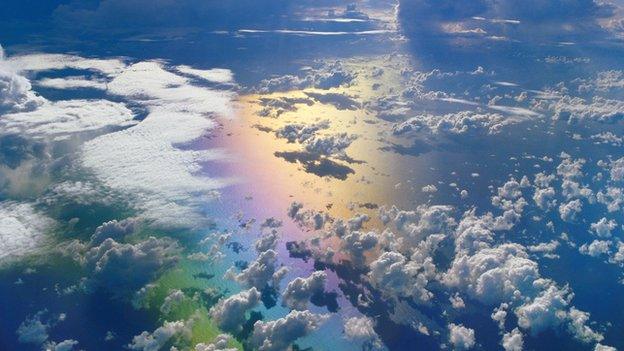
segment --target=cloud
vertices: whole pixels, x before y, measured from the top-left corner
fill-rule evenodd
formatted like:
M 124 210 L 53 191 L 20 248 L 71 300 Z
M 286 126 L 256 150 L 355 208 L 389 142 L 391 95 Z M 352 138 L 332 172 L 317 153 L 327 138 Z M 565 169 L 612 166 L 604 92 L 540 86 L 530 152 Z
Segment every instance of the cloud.
M 172 267 L 177 261 L 180 249 L 176 241 L 166 237 L 160 238 L 149 237 L 148 239 L 133 244 L 127 243 L 120 243 L 110 238 L 106 239 L 99 245 L 88 248 L 78 259 L 90 270 L 90 281 L 97 287 L 102 287 L 107 289 L 115 295 L 123 297 L 133 293 L 165 270 Z
M 317 68 L 311 69 L 302 76 L 285 75 L 262 80 L 256 89 L 259 93 L 265 94 L 281 91 L 303 90 L 309 88 L 316 88 L 325 90 L 350 84 L 355 79 L 357 75 L 348 70 L 341 61 L 336 61 L 332 62 L 325 62 Z
M 103 100 L 68 100 L 53 102 L 47 101 L 39 106 L 36 110 L 4 114 L 0 124 L 4 133 L 27 135 L 37 138 L 47 137 L 62 138 L 73 134 L 94 131 L 116 127 L 126 127 L 136 124 L 133 113 L 124 104 Z
M 221 334 L 216 336 L 215 340 L 210 344 L 200 343 L 195 346 L 194 351 L 219 351 L 217 350 L 226 351 L 235 351 L 239 349 L 235 348 L 229 348 L 228 343 L 230 342 L 231 336 L 227 334 Z
M 117 220 L 112 220 L 104 223 L 97 227 L 93 235 L 91 236 L 89 244 L 91 246 L 96 246 L 101 244 L 105 240 L 109 238 L 119 241 L 134 231 L 138 221 L 135 219 L 127 218 L 119 221 Z
M 254 287 L 250 289 L 221 300 L 214 306 L 210 309 L 210 314 L 220 329 L 230 332 L 239 332 L 246 319 L 246 312 L 257 306 L 260 301 L 261 295 L 259 291 Z
M 455 350 L 467 350 L 473 348 L 475 345 L 475 333 L 473 329 L 464 327 L 463 325 L 457 325 L 453 323 L 448 325 L 449 333 L 449 341 Z
M 176 336 L 182 336 L 185 334 L 190 334 L 190 331 L 184 321 L 174 321 L 172 322 L 166 321 L 163 325 L 155 330 L 151 333 L 145 331 L 138 335 L 134 336 L 132 342 L 126 346 L 131 350 L 152 351 L 157 351 L 162 349 L 170 339 Z
M 38 312 L 33 316 L 27 318 L 21 323 L 16 332 L 18 336 L 18 341 L 21 343 L 42 344 L 49 338 L 48 331 L 51 326 L 48 322 L 44 323 L 41 319 L 47 311 L 43 310 Z
M 517 327 L 510 332 L 504 334 L 502 340 L 502 345 L 505 351 L 522 351 L 524 346 L 523 335 Z
M 383 350 L 384 348 L 382 341 L 377 334 L 374 329 L 375 322 L 371 318 L 363 316 L 364 317 L 353 317 L 345 319 L 344 324 L 344 333 L 346 338 L 352 341 L 362 343 L 362 348 L 368 350 Z
M 307 335 L 316 330 L 329 318 L 328 315 L 320 315 L 314 314 L 309 311 L 295 311 L 290 312 L 287 316 L 276 320 L 264 322 L 265 321 L 257 321 L 254 325 L 254 329 L 249 341 L 252 346 L 260 351 L 278 351 L 287 349 L 290 345 L 298 339 Z
M 598 221 L 590 224 L 590 231 L 597 236 L 602 238 L 606 238 L 610 237 L 613 230 L 617 228 L 617 222 L 614 220 L 608 220 L 604 217 Z
M 259 253 L 258 257 L 249 266 L 239 273 L 236 274 L 229 270 L 229 273 L 233 279 L 248 288 L 254 287 L 260 290 L 262 290 L 271 283 L 276 283 L 276 277 L 277 253 L 271 249 L 266 251 Z
M 0 263 L 4 263 L 36 252 L 47 245 L 49 241 L 47 234 L 54 230 L 57 225 L 55 221 L 34 208 L 33 204 L 5 201 L 0 203 Z
M 32 91 L 30 82 L 24 77 L 18 74 L 16 69 L 6 62 L 2 46 L 0 46 L 0 113 L 11 111 L 28 111 L 36 108 L 45 100 L 38 96 Z
M 409 119 L 393 126 L 393 134 L 398 136 L 410 133 L 423 132 L 436 135 L 455 136 L 467 135 L 471 137 L 498 134 L 504 126 L 508 125 L 513 123 L 513 119 L 505 118 L 499 114 L 492 114 L 488 113 L 484 114 L 470 111 L 460 111 L 460 112 L 448 114 L 440 116 L 430 115 L 420 115 Z
M 74 350 L 74 347 L 80 343 L 77 340 L 69 339 L 58 343 L 54 342 L 49 342 L 44 345 L 43 348 L 46 351 L 70 351 Z
M 389 296 L 406 297 L 410 297 L 422 302 L 428 302 L 434 295 L 426 288 L 429 281 L 435 273 L 435 266 L 431 267 L 432 263 L 429 261 L 429 267 L 426 265 L 419 265 L 415 262 L 410 262 L 401 254 L 397 252 L 386 252 L 370 264 L 370 270 L 368 276 L 373 286 Z
M 231 100 L 234 95 L 230 92 L 192 86 L 188 79 L 165 70 L 161 64 L 156 62 L 143 62 L 131 66 L 115 77 L 108 85 L 109 93 L 121 95 L 144 105 L 150 110 L 146 118 L 134 127 L 119 132 L 107 134 L 90 141 L 83 146 L 82 164 L 93 172 L 106 185 L 115 190 L 132 195 L 131 199 L 137 208 L 143 210 L 143 215 L 157 225 L 173 227 L 193 227 L 207 221 L 201 210 L 204 201 L 215 197 L 217 191 L 230 182 L 199 175 L 202 163 L 223 158 L 219 151 L 211 150 L 180 149 L 177 145 L 185 145 L 207 134 L 216 124 L 212 118 L 216 115 L 227 116 L 231 113 Z
M 175 69 L 181 73 L 190 75 L 210 82 L 223 84 L 226 83 L 232 83 L 234 79 L 233 73 L 228 69 L 216 68 L 204 70 L 192 68 L 192 67 L 184 65 L 175 67 L 177 68 Z
M 106 90 L 106 82 L 95 78 L 90 78 L 82 76 L 69 76 L 71 77 L 55 78 L 44 78 L 36 81 L 36 85 L 40 87 L 50 88 L 57 89 L 65 89 L 69 90 L 74 89 L 89 89 Z
M 288 283 L 282 295 L 282 304 L 287 307 L 294 310 L 306 310 L 308 306 L 308 303 L 313 296 L 320 296 L 324 294 L 327 277 L 326 273 L 320 271 L 316 271 L 306 278 L 298 277 Z

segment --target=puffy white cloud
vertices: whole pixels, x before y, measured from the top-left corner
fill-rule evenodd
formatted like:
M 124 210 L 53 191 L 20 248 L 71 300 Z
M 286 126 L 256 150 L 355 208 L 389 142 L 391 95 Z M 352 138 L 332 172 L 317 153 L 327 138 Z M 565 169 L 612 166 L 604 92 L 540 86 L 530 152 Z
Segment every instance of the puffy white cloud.
M 322 315 L 314 314 L 309 311 L 299 311 L 293 310 L 286 317 L 271 321 L 257 321 L 254 325 L 254 329 L 249 341 L 252 346 L 260 351 L 279 351 L 287 349 L 290 345 L 298 339 L 305 336 L 318 329 L 329 317 L 328 315 Z
M 590 230 L 597 236 L 602 238 L 606 238 L 610 237 L 613 230 L 617 228 L 617 222 L 614 220 L 608 220 L 604 217 L 597 222 L 590 224 Z
M 157 238 L 151 237 L 135 244 L 125 243 L 120 243 L 110 238 L 104 240 L 100 245 L 91 247 L 79 258 L 87 268 L 91 270 L 90 281 L 97 286 L 106 288 L 116 295 L 123 296 L 133 292 L 143 286 L 164 270 L 172 267 L 177 262 L 179 250 L 178 243 L 169 238 Z
M 0 203 L 0 264 L 35 252 L 48 244 L 49 239 L 47 235 L 56 227 L 57 223 L 52 219 L 34 208 L 33 204 L 27 203 L 10 202 L 5 201 Z
M 127 347 L 132 350 L 151 351 L 157 351 L 162 349 L 171 338 L 178 336 L 183 336 L 190 333 L 188 326 L 182 321 L 174 321 L 172 322 L 166 321 L 163 325 L 155 330 L 151 333 L 145 331 L 138 335 L 134 336 L 132 342 Z
M 0 113 L 11 111 L 27 111 L 37 108 L 45 99 L 38 96 L 31 90 L 31 85 L 29 80 L 19 74 L 16 68 L 11 66 L 6 60 L 2 46 L 0 46 Z
M 345 151 L 357 137 L 353 135 L 349 135 L 346 133 L 341 133 L 325 136 L 316 136 L 308 139 L 304 142 L 305 150 L 311 154 L 323 156 L 331 156 L 339 158 L 345 157 Z
M 504 334 L 502 340 L 502 345 L 505 351 L 522 351 L 524 344 L 523 335 L 517 327 L 510 332 Z
M 484 113 L 479 113 L 471 111 L 461 111 L 440 116 L 432 115 L 420 115 L 409 119 L 393 126 L 393 134 L 397 135 L 401 135 L 413 132 L 426 132 L 434 135 L 457 136 L 480 136 L 496 134 L 506 125 L 513 123 L 514 119 L 510 118 L 506 118 L 499 114 Z
M 530 259 L 522 246 L 515 244 L 504 244 L 493 248 L 483 248 L 473 255 L 461 255 L 455 258 L 449 270 L 445 273 L 444 280 L 447 285 L 452 286 L 464 287 L 475 298 L 489 304 L 512 300 L 518 294 L 534 290 L 532 285 L 533 281 L 539 278 L 538 264 Z
M 219 334 L 212 343 L 208 344 L 202 343 L 196 345 L 193 351 L 216 351 L 220 350 L 223 351 L 235 351 L 239 349 L 233 348 L 228 348 L 228 344 L 231 338 L 231 336 L 227 334 Z
M 518 325 L 523 328 L 528 330 L 534 335 L 538 334 L 542 331 L 562 324 L 567 319 L 567 313 L 566 309 L 569 304 L 571 297 L 570 293 L 568 289 L 561 289 L 551 284 L 535 298 L 517 308 L 515 312 L 518 318 Z
M 576 220 L 577 216 L 582 210 L 582 204 L 580 200 L 576 199 L 560 205 L 559 208 L 559 212 L 561 219 L 567 222 L 572 222 Z
M 45 310 L 37 312 L 34 316 L 27 318 L 21 323 L 16 332 L 18 336 L 18 340 L 20 343 L 43 344 L 48 338 L 48 332 L 50 325 L 48 322 L 44 323 L 41 319 L 46 312 Z
M 609 346 L 598 343 L 598 344 L 595 345 L 594 350 L 595 351 L 616 351 L 618 350 L 614 347 Z
M 287 124 L 275 132 L 277 137 L 288 139 L 287 140 L 292 143 L 297 142 L 302 143 L 316 135 L 316 132 L 320 130 L 329 128 L 329 123 L 328 119 L 323 121 L 311 124 Z
M 246 312 L 254 308 L 260 301 L 261 293 L 253 286 L 250 290 L 243 291 L 224 299 L 220 300 L 216 305 L 211 308 L 210 313 L 211 316 L 222 330 L 230 332 L 238 332 L 242 326 L 246 319 Z
M 89 245 L 92 246 L 100 245 L 103 241 L 109 238 L 116 240 L 120 240 L 134 231 L 137 221 L 131 218 L 127 218 L 120 221 L 116 220 L 112 220 L 104 223 L 97 227 L 94 233 L 90 239 Z
M 183 291 L 177 289 L 173 289 L 165 298 L 160 308 L 161 312 L 166 315 L 170 313 L 175 307 L 185 300 L 186 296 Z
M 91 78 L 83 76 L 69 76 L 71 77 L 55 78 L 44 78 L 37 81 L 36 85 L 41 87 L 59 89 L 83 89 L 87 88 L 101 90 L 106 90 L 106 81 L 100 80 L 96 78 Z
M 325 272 L 320 271 L 316 271 L 306 278 L 298 277 L 288 283 L 282 295 L 282 301 L 283 305 L 295 310 L 307 310 L 309 300 L 312 296 L 322 294 L 324 293 L 327 276 Z
M 257 252 L 264 252 L 270 250 L 275 250 L 279 240 L 279 236 L 276 230 L 272 230 L 267 233 L 263 234 L 260 238 L 258 238 L 254 244 L 254 246 Z
M 419 265 L 415 262 L 408 261 L 401 253 L 395 252 L 385 252 L 370 264 L 370 271 L 368 275 L 371 284 L 387 295 L 401 297 L 411 297 L 417 300 L 425 302 L 431 299 L 434 295 L 427 288 L 428 281 L 435 273 L 435 266 L 429 258 L 426 265 Z
M 616 181 L 620 181 L 624 179 L 624 158 L 620 158 L 611 162 L 610 167 L 610 174 L 611 180 Z
M 596 194 L 596 198 L 599 203 L 604 204 L 609 212 L 617 211 L 621 208 L 624 203 L 624 192 L 621 188 L 608 186 L 605 191 L 601 191 Z
M 377 350 L 383 349 L 383 344 L 374 329 L 374 322 L 371 318 L 365 317 L 353 317 L 345 319 L 344 324 L 344 333 L 346 338 L 353 341 L 362 343 L 364 349 Z
M 8 63 L 13 67 L 22 71 L 41 71 L 71 69 L 99 72 L 108 76 L 113 76 L 122 72 L 127 66 L 123 60 L 118 58 L 105 59 L 91 58 L 86 58 L 74 55 L 58 54 L 50 54 L 41 53 L 37 54 L 31 54 L 15 56 L 8 59 Z
M 258 257 L 246 268 L 238 274 L 232 272 L 232 270 L 228 271 L 227 275 L 244 286 L 249 288 L 254 287 L 261 290 L 265 288 L 268 284 L 277 285 L 283 276 L 279 270 L 276 270 L 277 260 L 277 253 L 271 249 L 266 251 L 259 253 Z
M 604 339 L 603 335 L 591 329 L 587 324 L 590 317 L 589 313 L 582 311 L 572 307 L 569 312 L 569 316 L 570 322 L 568 327 L 571 333 L 578 339 L 582 341 L 587 343 L 594 342 L 599 342 Z
M 77 340 L 69 339 L 58 343 L 54 342 L 49 342 L 44 345 L 43 348 L 44 351 L 70 351 L 74 350 L 74 347 L 80 343 Z
M 614 122 L 620 120 L 624 117 L 624 101 L 608 99 L 596 96 L 589 101 L 580 97 L 573 97 L 565 95 L 556 100 L 541 100 L 534 104 L 534 108 L 544 110 L 548 110 L 554 113 L 554 118 L 576 122 L 590 121 L 597 122 Z
M 608 254 L 610 252 L 610 248 L 611 242 L 603 240 L 595 240 L 588 244 L 584 244 L 579 248 L 579 252 L 593 257 L 597 257 Z
M 124 104 L 103 100 L 68 100 L 53 102 L 46 101 L 35 110 L 5 114 L 0 122 L 4 133 L 27 135 L 35 137 L 50 137 L 61 138 L 75 133 L 88 132 L 114 127 L 127 127 L 137 123 L 133 120 L 134 114 Z
M 332 88 L 350 84 L 355 79 L 356 75 L 350 72 L 345 68 L 343 63 L 339 61 L 324 63 L 321 67 L 309 70 L 304 77 L 288 75 L 262 80 L 257 89 L 261 93 L 270 93 L 280 91 L 284 91 L 299 90 L 309 88 L 316 88 L 326 90 Z
M 453 323 L 448 325 L 449 333 L 449 341 L 455 350 L 466 350 L 470 349 L 474 347 L 476 343 L 475 338 L 475 333 L 473 329 L 466 327 L 462 325 L 457 325 Z

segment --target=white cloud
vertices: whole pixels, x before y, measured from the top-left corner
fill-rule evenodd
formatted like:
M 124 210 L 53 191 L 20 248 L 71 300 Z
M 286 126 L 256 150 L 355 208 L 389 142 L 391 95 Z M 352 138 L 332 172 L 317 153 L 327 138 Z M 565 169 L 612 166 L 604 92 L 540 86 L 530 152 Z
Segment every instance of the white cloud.
M 449 331 L 449 341 L 455 350 L 467 350 L 473 348 L 475 345 L 475 333 L 473 329 L 464 327 L 463 325 L 457 325 L 452 323 L 448 325 Z
M 18 74 L 17 69 L 13 67 L 5 60 L 3 48 L 0 45 L 0 113 L 8 111 L 26 111 L 34 109 L 42 103 L 44 99 L 38 96 L 32 91 L 30 82 L 24 77 Z
M 60 70 L 70 68 L 80 70 L 86 70 L 100 72 L 106 75 L 112 76 L 118 74 L 126 68 L 126 63 L 121 59 L 106 59 L 86 58 L 74 55 L 56 54 L 30 54 L 26 55 L 14 56 L 7 61 L 14 69 L 24 71 L 35 71 Z
M 44 351 L 70 351 L 74 350 L 74 347 L 80 343 L 76 340 L 68 339 L 59 343 L 53 342 L 49 342 L 44 345 L 43 348 Z
M 46 78 L 36 81 L 36 85 L 42 87 L 58 89 L 81 89 L 88 88 L 102 90 L 106 90 L 106 81 L 100 80 L 95 78 L 91 78 L 83 76 L 70 76 L 72 77 L 54 78 Z
M 216 68 L 204 70 L 192 68 L 192 67 L 184 65 L 176 66 L 176 70 L 184 74 L 186 74 L 209 81 L 215 83 L 229 83 L 233 82 L 234 78 L 232 71 L 228 69 Z
M 613 230 L 617 228 L 617 222 L 614 220 L 608 220 L 604 217 L 597 222 L 590 224 L 590 231 L 597 236 L 602 238 L 606 238 L 610 237 Z
M 227 334 L 219 334 L 212 343 L 208 344 L 202 343 L 196 345 L 193 351 L 219 351 L 217 350 L 226 351 L 237 351 L 237 348 L 228 348 L 228 344 L 231 338 L 231 336 Z
M 5 114 L 0 122 L 3 133 L 10 133 L 24 135 L 29 135 L 36 138 L 45 137 L 61 138 L 76 133 L 94 131 L 106 128 L 131 126 L 136 123 L 133 119 L 134 115 L 124 104 L 103 100 L 69 100 L 56 102 L 46 101 L 35 110 Z
M 238 332 L 242 326 L 246 319 L 246 315 L 247 311 L 254 308 L 260 301 L 261 294 L 254 286 L 250 289 L 221 300 L 214 306 L 210 309 L 210 314 L 220 329 L 230 332 Z
M 30 203 L 4 202 L 0 202 L 0 263 L 6 262 L 35 252 L 48 244 L 49 239 L 47 234 L 57 226 L 55 221 L 38 211 Z
M 313 296 L 319 294 L 323 294 L 325 290 L 325 285 L 327 278 L 326 272 L 316 271 L 306 278 L 298 277 L 288 283 L 282 295 L 282 299 L 283 305 L 295 310 L 306 310 L 308 306 L 308 303 Z
M 579 248 L 579 252 L 594 257 L 600 257 L 598 256 L 609 254 L 611 242 L 603 240 L 595 240 L 588 244 L 584 244 Z
M 250 342 L 252 346 L 260 351 L 278 351 L 285 350 L 294 342 L 298 339 L 307 335 L 316 330 L 329 318 L 328 315 L 322 315 L 314 314 L 309 311 L 295 311 L 290 312 L 287 316 L 273 321 L 257 321 L 254 325 L 254 329 L 250 338 Z
M 231 181 L 208 178 L 199 174 L 204 162 L 225 158 L 218 150 L 182 150 L 177 146 L 190 143 L 207 134 L 216 124 L 212 118 L 217 115 L 228 116 L 231 112 L 233 93 L 192 86 L 186 78 L 167 71 L 157 62 L 142 62 L 129 67 L 111 81 L 108 86 L 109 92 L 133 99 L 147 107 L 150 113 L 143 121 L 132 128 L 98 137 L 84 145 L 82 164 L 94 172 L 103 183 L 115 190 L 131 195 L 136 207 L 143 211 L 143 215 L 159 226 L 195 226 L 206 221 L 201 209 L 205 201 L 215 197 L 216 192 Z
M 503 334 L 502 345 L 505 351 L 522 351 L 524 346 L 523 335 L 517 327 L 510 332 Z
M 344 333 L 346 338 L 352 341 L 359 342 L 363 344 L 362 348 L 368 350 L 379 350 L 383 349 L 383 344 L 374 329 L 375 322 L 370 318 L 364 316 L 362 317 L 353 317 L 345 319 L 344 324 Z
M 151 351 L 159 351 L 172 337 L 179 336 L 190 333 L 189 329 L 183 321 L 176 321 L 172 322 L 166 321 L 163 325 L 151 333 L 145 331 L 138 335 L 134 336 L 132 342 L 127 347 L 132 350 Z

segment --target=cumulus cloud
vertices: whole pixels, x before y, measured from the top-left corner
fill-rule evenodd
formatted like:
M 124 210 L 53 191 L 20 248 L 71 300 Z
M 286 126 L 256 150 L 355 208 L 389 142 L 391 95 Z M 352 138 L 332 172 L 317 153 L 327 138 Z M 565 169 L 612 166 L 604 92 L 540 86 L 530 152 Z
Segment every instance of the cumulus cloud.
M 257 321 L 254 325 L 254 329 L 250 339 L 250 344 L 260 351 L 278 351 L 287 349 L 290 345 L 298 339 L 305 336 L 318 329 L 329 317 L 328 315 L 322 315 L 314 314 L 309 311 L 298 311 L 294 310 L 284 317 L 276 320 L 268 321 Z
M 48 331 L 51 326 L 49 322 L 42 322 L 42 317 L 47 311 L 43 310 L 38 312 L 33 316 L 27 318 L 21 323 L 16 332 L 20 343 L 42 344 L 49 338 Z
M 473 329 L 466 327 L 462 325 L 457 325 L 452 323 L 448 325 L 449 333 L 449 341 L 455 350 L 465 350 L 472 349 L 475 345 L 475 333 Z
M 298 277 L 288 283 L 282 295 L 282 302 L 284 306 L 294 310 L 306 310 L 308 306 L 308 303 L 312 297 L 316 295 L 319 296 L 325 292 L 325 285 L 327 277 L 326 272 L 318 271 L 311 274 L 309 277 L 305 278 Z
M 257 89 L 261 93 L 271 93 L 279 91 L 283 91 L 300 90 L 308 88 L 316 88 L 325 90 L 349 84 L 355 79 L 356 75 L 348 70 L 341 61 L 323 63 L 320 67 L 309 70 L 305 75 L 301 76 L 286 75 L 267 79 L 261 81 Z
M 220 350 L 223 351 L 235 351 L 239 349 L 233 348 L 229 348 L 228 343 L 230 342 L 231 336 L 227 334 L 219 334 L 212 343 L 208 344 L 202 343 L 196 345 L 193 351 L 216 351 Z
M 83 255 L 78 256 L 80 261 L 91 271 L 90 280 L 97 287 L 103 287 L 110 290 L 114 294 L 118 296 L 125 296 L 143 286 L 156 276 L 174 265 L 177 261 L 180 249 L 176 241 L 166 237 L 162 238 L 151 237 L 135 244 L 125 243 L 120 243 L 110 238 L 106 239 L 98 246 L 89 247 Z
M 75 349 L 75 346 L 79 344 L 79 342 L 75 340 L 71 339 L 68 339 L 58 343 L 56 342 L 49 342 L 44 345 L 43 348 L 46 351 L 71 351 Z
M 421 115 L 413 117 L 403 122 L 393 125 L 393 135 L 402 135 L 413 132 L 424 132 L 435 135 L 456 136 L 462 135 L 479 136 L 495 134 L 499 133 L 504 126 L 513 123 L 514 119 L 504 118 L 501 114 L 483 113 L 479 113 L 471 111 L 462 111 L 439 116 L 433 115 Z
M 344 320 L 344 333 L 346 338 L 352 341 L 362 343 L 362 348 L 368 350 L 383 350 L 383 344 L 374 329 L 375 322 L 371 318 L 365 317 L 352 317 Z
M 0 264 L 35 252 L 46 245 L 49 240 L 47 234 L 51 232 L 57 225 L 56 221 L 34 208 L 33 204 L 5 201 L 0 203 Z
M 2 46 L 0 46 L 0 113 L 11 111 L 26 111 L 35 109 L 45 100 L 37 95 L 31 90 L 31 85 L 28 79 L 20 75 L 16 69 L 7 63 Z
M 134 336 L 131 343 L 126 346 L 131 350 L 152 351 L 156 351 L 161 350 L 172 338 L 191 334 L 190 331 L 184 321 L 174 321 L 172 322 L 166 321 L 163 325 L 155 330 L 151 333 L 145 331 L 138 335 Z
M 261 294 L 254 286 L 250 289 L 221 300 L 211 308 L 210 313 L 211 316 L 222 330 L 230 332 L 238 332 L 246 320 L 246 313 L 255 307 L 260 302 Z
M 502 345 L 505 351 L 522 351 L 524 346 L 523 335 L 517 327 L 510 332 L 504 334 L 502 340 Z

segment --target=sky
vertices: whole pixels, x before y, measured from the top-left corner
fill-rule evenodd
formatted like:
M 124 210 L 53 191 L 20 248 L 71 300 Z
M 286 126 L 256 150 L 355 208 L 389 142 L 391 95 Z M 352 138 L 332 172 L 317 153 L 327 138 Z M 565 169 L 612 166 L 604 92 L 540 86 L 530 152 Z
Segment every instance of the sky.
M 468 2 L 421 0 L 255 0 L 166 0 L 5 1 L 0 12 L 0 300 L 0 350 L 66 351 L 77 350 L 276 350 L 582 350 L 609 351 L 624 349 L 624 152 L 624 66 L 624 3 L 607 0 L 477 0 Z

